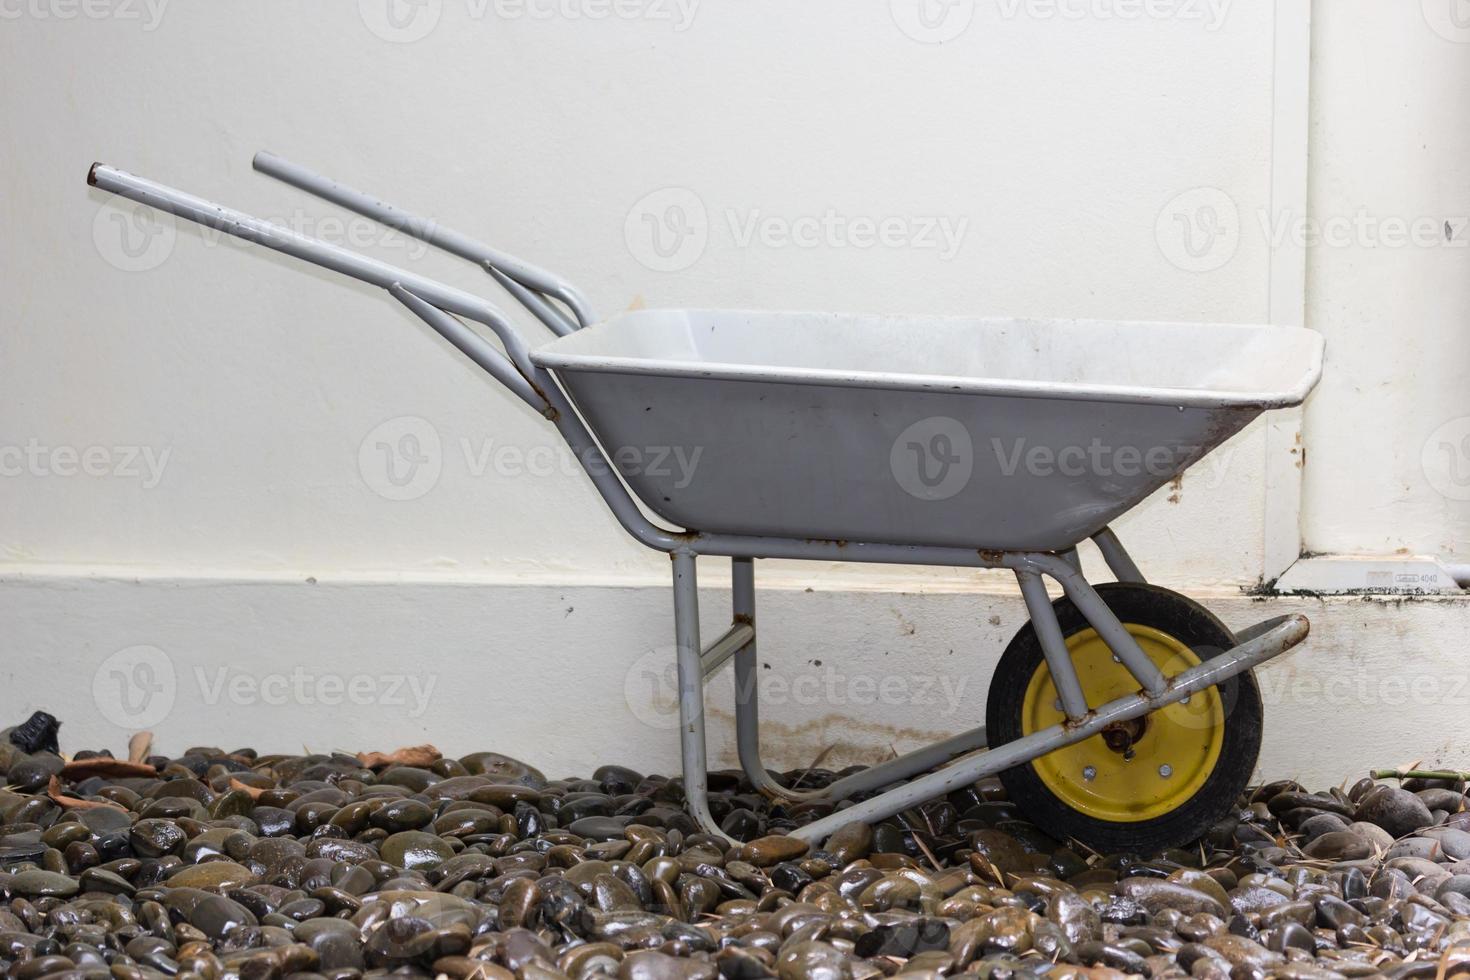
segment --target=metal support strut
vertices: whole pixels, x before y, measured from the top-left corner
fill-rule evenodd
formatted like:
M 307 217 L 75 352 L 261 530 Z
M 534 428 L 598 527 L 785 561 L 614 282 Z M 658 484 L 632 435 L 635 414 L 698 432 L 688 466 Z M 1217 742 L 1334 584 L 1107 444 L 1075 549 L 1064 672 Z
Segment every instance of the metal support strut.
M 732 558 L 732 627 L 708 648 L 700 648 L 695 554 L 685 549 L 673 553 L 676 639 L 684 784 L 689 810 L 704 831 L 727 838 L 709 811 L 704 704 L 704 681 L 726 662 L 734 661 L 737 748 L 742 768 L 758 792 L 784 800 L 840 800 L 884 790 L 790 833 L 816 845 L 846 823 L 879 821 L 936 796 L 1103 732 L 1108 726 L 1135 719 L 1241 673 L 1299 643 L 1310 629 L 1306 619 L 1298 615 L 1278 617 L 1241 632 L 1238 646 L 1191 669 L 1166 678 L 1133 642 L 1133 648 L 1157 677 L 1156 688 L 1144 679 L 1150 672 L 1139 668 L 1115 645 L 1120 661 L 1141 680 L 1142 690 L 1103 705 L 1087 706 L 1040 571 L 1059 579 L 1078 608 L 1111 647 L 1109 625 L 1133 640 L 1071 563 L 1037 554 L 1016 565 L 1017 578 L 1069 720 L 988 750 L 985 727 L 975 728 L 838 780 L 816 791 L 785 787 L 765 769 L 760 759 L 754 576 L 754 561 L 748 557 Z

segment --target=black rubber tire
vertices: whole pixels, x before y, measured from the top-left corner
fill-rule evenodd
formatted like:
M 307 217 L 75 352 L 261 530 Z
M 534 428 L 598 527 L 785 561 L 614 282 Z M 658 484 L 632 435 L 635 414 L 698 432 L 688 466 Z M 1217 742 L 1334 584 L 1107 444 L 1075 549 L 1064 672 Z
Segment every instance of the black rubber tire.
M 1224 740 L 1216 766 L 1196 794 L 1168 814 L 1144 821 L 1114 822 L 1101 820 L 1073 809 L 1045 786 L 1030 762 L 999 773 L 1010 799 L 1035 825 L 1057 837 L 1075 839 L 1098 851 L 1148 854 L 1195 840 L 1230 811 L 1254 772 L 1261 743 L 1263 712 L 1259 689 L 1252 673 L 1246 670 L 1218 686 L 1224 712 Z M 1187 644 L 1203 662 L 1224 652 L 1236 644 L 1233 634 L 1203 606 L 1184 596 L 1156 586 L 1142 584 L 1106 583 L 1094 588 L 1122 623 L 1153 627 Z M 992 748 L 1021 738 L 1021 712 L 1025 691 L 1037 669 L 1046 663 L 1033 625 L 1029 621 L 1014 637 L 1002 655 L 990 685 L 986 709 L 987 734 Z M 1053 602 L 1065 638 L 1090 626 L 1067 598 Z

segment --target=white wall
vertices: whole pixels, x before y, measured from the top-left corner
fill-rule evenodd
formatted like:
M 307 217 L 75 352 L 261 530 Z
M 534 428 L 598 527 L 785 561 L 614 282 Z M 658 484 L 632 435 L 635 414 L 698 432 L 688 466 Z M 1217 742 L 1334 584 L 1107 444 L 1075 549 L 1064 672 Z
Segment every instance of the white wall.
M 88 164 L 100 160 L 342 242 L 493 295 L 494 285 L 467 266 L 351 219 L 249 170 L 252 152 L 267 147 L 565 273 L 606 312 L 638 303 L 1264 322 L 1267 318 L 1268 249 L 1259 236 L 1211 235 L 1203 211 L 1222 200 L 1247 215 L 1270 195 L 1273 47 L 1270 5 L 1180 3 L 1143 16 L 1048 17 L 1046 3 L 980 3 L 949 42 L 935 45 L 902 4 L 702 2 L 685 25 L 657 18 L 670 3 L 633 3 L 634 19 L 510 16 L 521 7 L 432 0 L 405 36 L 388 29 L 382 0 L 351 4 L 164 5 L 155 25 L 142 3 L 62 20 L 65 0 L 40 0 L 0 25 L 7 86 L 0 100 L 4 172 L 24 193 L 4 196 L 0 266 L 6 270 L 0 384 L 8 394 L 1 442 L 44 449 L 137 446 L 168 456 L 161 480 L 54 476 L 50 452 L 0 482 L 0 555 L 15 565 L 99 565 L 231 574 L 364 572 L 537 577 L 663 576 L 662 560 L 625 540 L 577 472 L 531 476 L 493 452 L 556 448 L 552 431 L 379 293 L 186 226 L 144 237 L 157 219 L 81 184 Z M 1141 558 L 1176 581 L 1246 583 L 1260 578 L 1262 441 L 1254 430 L 1124 525 Z M 844 218 L 897 218 L 917 247 L 741 243 L 750 220 L 822 219 L 830 211 Z M 373 448 L 410 431 L 439 442 L 437 483 L 411 502 L 383 499 L 384 459 Z M 673 221 L 676 204 L 698 225 L 674 272 L 655 257 L 644 220 Z M 958 235 L 951 250 L 923 231 L 933 218 Z
M 1347 0 L 1316 5 L 1313 24 L 1312 171 L 1309 221 L 1297 227 L 1320 234 L 1320 244 L 1311 249 L 1308 283 L 1309 323 L 1327 338 L 1328 364 L 1323 383 L 1306 413 L 1308 450 L 1303 527 L 1306 547 L 1312 551 L 1377 554 L 1403 551 L 1464 559 L 1470 555 L 1470 316 L 1470 132 L 1465 125 L 1470 97 L 1470 7 L 1458 0 L 1403 3 L 1386 0 Z
M 610 758 L 668 770 L 675 746 L 647 680 L 668 666 L 667 561 L 626 541 L 581 476 L 559 462 L 552 432 L 381 295 L 191 227 L 175 227 L 82 186 L 96 158 L 493 295 L 474 271 L 250 173 L 250 155 L 267 147 L 567 274 L 608 313 L 639 303 L 1266 322 L 1301 296 L 1288 245 L 1275 250 L 1258 217 L 1292 207 L 1307 137 L 1281 109 L 1306 53 L 1291 42 L 1303 5 L 1208 0 L 1128 6 L 1066 0 L 960 0 L 927 27 L 913 1 L 632 1 L 602 20 L 589 0 L 544 19 L 513 3 L 429 0 L 396 29 L 382 0 L 348 4 L 174 4 L 157 0 L 0 0 L 0 225 L 0 636 L 0 719 L 45 706 L 67 719 L 69 744 L 121 744 L 132 728 L 155 727 L 164 746 L 205 740 L 279 748 L 384 747 L 431 738 L 447 749 L 494 746 L 566 772 Z M 981 575 L 800 566 L 763 569 L 762 657 L 779 677 L 852 676 L 966 684 L 952 712 L 906 698 L 870 707 L 843 696 L 771 705 L 777 764 L 801 764 L 836 742 L 839 759 L 876 759 L 978 720 L 988 669 L 1023 615 L 1014 596 L 974 588 Z M 1243 600 L 1237 588 L 1263 576 L 1263 539 L 1295 528 L 1266 497 L 1268 443 L 1257 425 L 1120 525 L 1148 572 L 1217 606 L 1232 625 L 1302 607 L 1318 622 L 1311 648 L 1267 675 L 1310 681 L 1350 665 L 1376 685 L 1393 676 L 1406 645 L 1431 676 L 1454 678 L 1464 605 Z M 1287 685 L 1268 732 L 1267 767 L 1334 782 L 1346 767 L 1385 764 L 1375 733 L 1402 716 L 1402 702 L 1370 693 L 1327 697 Z M 809 247 L 740 235 L 757 218 L 776 232 L 830 215 L 963 232 L 864 249 L 841 237 Z M 1420 757 L 1465 734 L 1456 691 L 1425 695 Z M 324 705 L 316 687 L 274 704 L 262 690 L 299 677 L 377 684 L 363 704 Z M 404 501 L 376 447 L 409 435 L 426 460 Z M 1355 484 L 1377 463 L 1338 452 L 1315 487 Z M 715 756 L 729 762 L 728 718 L 715 714 Z M 407 681 L 437 684 L 417 715 Z M 209 694 L 221 668 L 244 686 Z

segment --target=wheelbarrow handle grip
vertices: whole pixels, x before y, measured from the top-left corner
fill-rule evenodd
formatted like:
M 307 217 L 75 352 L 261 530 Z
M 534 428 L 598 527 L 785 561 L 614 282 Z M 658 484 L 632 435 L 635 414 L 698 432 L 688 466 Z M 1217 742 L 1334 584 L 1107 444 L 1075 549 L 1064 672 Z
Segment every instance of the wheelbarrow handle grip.
M 254 156 L 253 167 L 260 172 L 479 265 L 491 274 L 520 302 L 555 333 L 565 335 L 597 319 L 583 295 L 572 284 L 545 270 L 445 227 L 434 221 L 413 215 L 375 197 L 331 179 L 269 152 L 263 151 Z M 572 322 L 562 311 L 543 299 L 542 295 L 555 297 L 570 309 L 577 322 Z
M 533 390 L 541 372 L 530 362 L 528 348 L 507 316 L 489 302 L 469 293 L 326 242 L 309 237 L 159 183 L 98 163 L 89 170 L 88 183 L 98 188 L 332 270 L 389 291 L 499 381 L 539 410 L 546 408 L 544 398 L 527 399 L 527 390 Z M 490 327 L 505 348 L 504 356 L 448 314 L 456 314 Z M 423 306 L 430 307 L 441 316 L 424 315 Z

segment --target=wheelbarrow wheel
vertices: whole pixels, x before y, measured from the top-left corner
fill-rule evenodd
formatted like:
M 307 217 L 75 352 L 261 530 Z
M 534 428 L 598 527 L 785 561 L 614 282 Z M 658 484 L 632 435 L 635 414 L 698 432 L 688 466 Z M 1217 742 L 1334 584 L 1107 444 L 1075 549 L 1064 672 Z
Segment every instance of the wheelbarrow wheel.
M 1228 812 L 1251 778 L 1260 748 L 1263 713 L 1259 690 L 1249 670 L 1172 705 L 998 774 L 1011 799 L 1030 820 L 1054 835 L 1074 838 L 1097 850 L 1149 852 L 1194 841 Z M 1095 587 L 1098 594 L 1168 677 L 1229 650 L 1236 642 L 1232 633 L 1203 606 L 1177 593 L 1147 584 L 1108 583 Z M 1029 621 L 1014 637 L 1002 655 L 990 686 L 986 711 L 987 733 L 992 749 L 1065 720 L 1035 628 Z M 1138 691 L 1138 684 L 1070 601 L 1064 598 L 1053 603 L 1089 706 L 1095 707 Z

